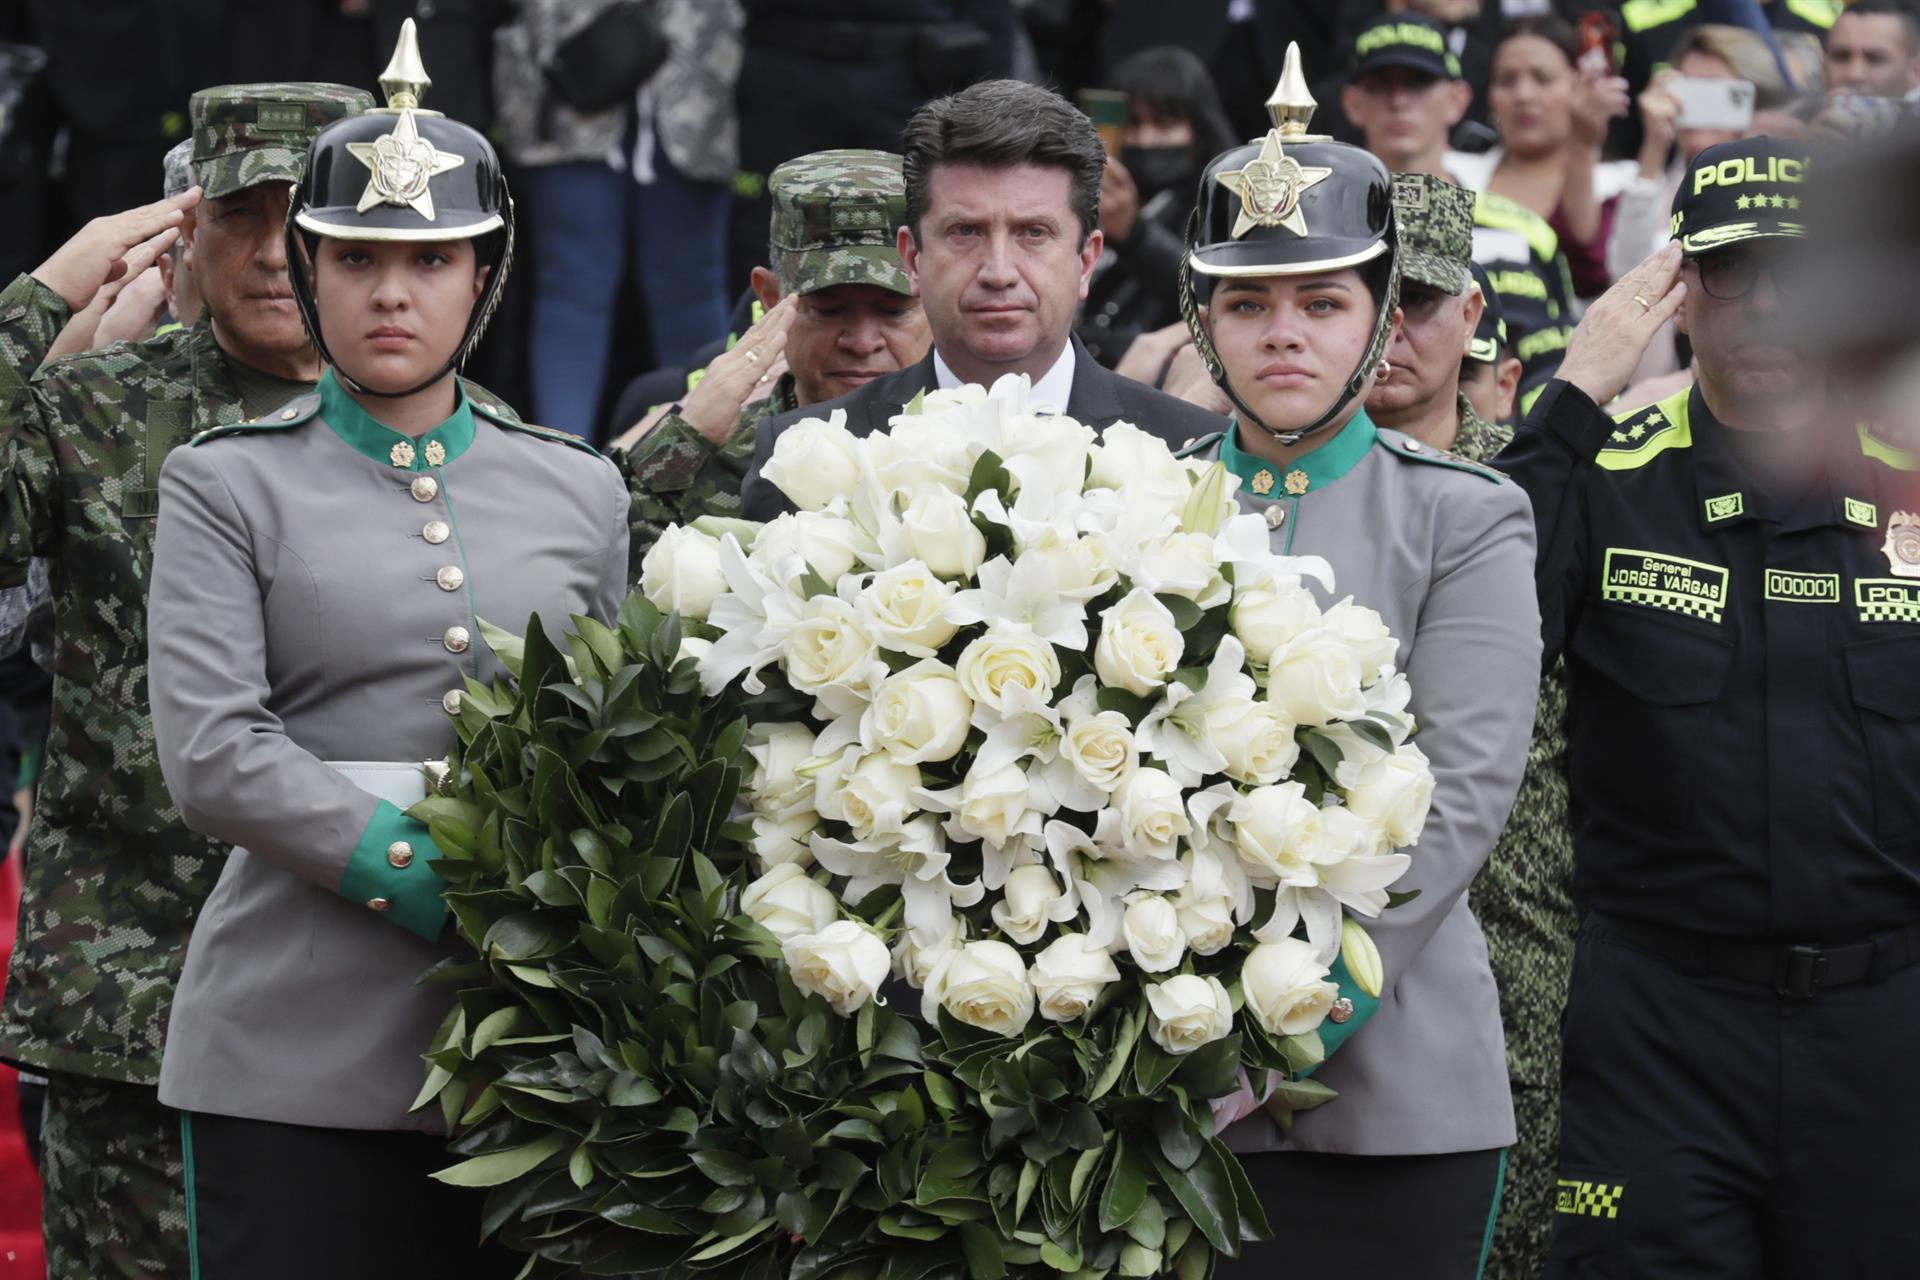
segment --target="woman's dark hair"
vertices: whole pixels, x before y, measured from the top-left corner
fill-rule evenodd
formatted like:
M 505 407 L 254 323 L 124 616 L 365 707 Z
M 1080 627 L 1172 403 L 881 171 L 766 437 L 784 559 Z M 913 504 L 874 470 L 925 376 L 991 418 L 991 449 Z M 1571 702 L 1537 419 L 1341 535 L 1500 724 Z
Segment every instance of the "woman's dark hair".
M 1550 43 L 1561 51 L 1571 66 L 1577 66 L 1580 55 L 1579 39 L 1574 27 L 1563 18 L 1551 13 L 1525 17 L 1506 23 L 1501 29 L 1495 43 L 1496 57 L 1498 47 L 1512 39 L 1527 36 L 1537 37 Z
M 1112 89 L 1128 94 L 1131 108 L 1156 117 L 1187 120 L 1193 128 L 1195 151 L 1202 164 L 1237 144 L 1211 75 L 1204 64 L 1188 50 L 1173 46 L 1157 46 L 1138 51 L 1116 65 L 1108 78 Z

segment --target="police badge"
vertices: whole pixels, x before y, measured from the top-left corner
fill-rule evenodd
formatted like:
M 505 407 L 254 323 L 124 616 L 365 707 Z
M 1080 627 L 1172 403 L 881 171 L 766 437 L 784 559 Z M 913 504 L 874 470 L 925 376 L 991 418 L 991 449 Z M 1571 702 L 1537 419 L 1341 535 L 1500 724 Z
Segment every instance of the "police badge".
M 1895 576 L 1920 579 L 1920 516 L 1905 512 L 1894 512 L 1889 516 L 1885 540 L 1882 549 L 1888 559 L 1890 570 Z

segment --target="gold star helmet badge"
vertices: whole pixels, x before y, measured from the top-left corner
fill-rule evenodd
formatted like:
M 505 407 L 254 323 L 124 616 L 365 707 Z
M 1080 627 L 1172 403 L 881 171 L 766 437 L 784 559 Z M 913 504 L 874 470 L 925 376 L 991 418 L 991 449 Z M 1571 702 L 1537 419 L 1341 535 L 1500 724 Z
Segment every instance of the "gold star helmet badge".
M 1310 233 L 1299 205 L 1300 194 L 1331 175 L 1331 168 L 1303 166 L 1283 153 L 1278 133 L 1270 131 L 1265 137 L 1260 154 L 1240 170 L 1220 172 L 1216 179 L 1241 200 L 1239 212 L 1230 234 L 1237 240 L 1256 227 L 1280 227 L 1301 238 Z
M 347 143 L 348 151 L 371 170 L 369 181 L 355 208 L 359 214 L 382 203 L 411 208 L 430 222 L 436 217 L 430 187 L 431 178 L 461 166 L 466 160 L 459 154 L 440 152 L 431 141 L 418 135 L 414 109 L 401 109 L 394 131 L 369 143 Z
M 1241 200 L 1239 213 L 1229 235 L 1236 241 L 1256 227 L 1280 227 L 1297 236 L 1306 237 L 1310 232 L 1299 206 L 1300 195 L 1332 174 L 1331 168 L 1304 166 L 1283 152 L 1283 140 L 1308 141 L 1307 127 L 1316 106 L 1301 70 L 1297 44 L 1290 44 L 1280 80 L 1266 106 L 1275 125 L 1263 138 L 1259 154 L 1239 170 L 1220 172 L 1215 179 Z

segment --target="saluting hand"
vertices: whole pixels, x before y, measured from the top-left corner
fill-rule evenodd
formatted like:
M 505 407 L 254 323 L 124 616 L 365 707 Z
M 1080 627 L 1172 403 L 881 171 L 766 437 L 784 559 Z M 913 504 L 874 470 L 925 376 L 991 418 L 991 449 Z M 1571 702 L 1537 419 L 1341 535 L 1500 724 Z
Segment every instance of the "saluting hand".
M 177 237 L 186 212 L 201 202 L 201 189 L 196 186 L 177 196 L 91 220 L 31 274 L 62 297 L 76 314 L 86 308 L 103 286 L 129 275 L 128 253 L 143 246 L 150 249 L 149 263 Z
M 46 361 L 100 348 L 119 340 L 149 337 L 168 300 L 156 263 L 178 234 L 177 226 L 126 248 L 106 282 L 97 287 L 84 307 L 77 308 L 44 357 Z
M 1574 332 L 1557 376 L 1587 394 L 1596 405 L 1605 405 L 1624 389 L 1654 336 L 1678 312 L 1687 291 L 1681 276 L 1682 254 L 1678 241 L 1671 241 L 1619 279 L 1589 307 Z
M 730 349 L 713 359 L 698 383 L 681 402 L 680 415 L 715 447 L 723 447 L 737 431 L 741 413 L 746 404 L 770 394 L 777 379 L 785 372 L 784 351 L 787 334 L 794 318 L 794 298 L 786 296 L 749 328 Z M 632 449 L 665 415 L 656 414 L 644 419 L 613 442 L 613 449 Z

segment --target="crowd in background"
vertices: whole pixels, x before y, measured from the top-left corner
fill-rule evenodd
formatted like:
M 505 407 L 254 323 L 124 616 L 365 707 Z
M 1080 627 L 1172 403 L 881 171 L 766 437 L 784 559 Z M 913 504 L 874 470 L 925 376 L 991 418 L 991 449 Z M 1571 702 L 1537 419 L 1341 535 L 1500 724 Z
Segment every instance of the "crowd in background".
M 1667 208 L 1686 159 L 1713 142 L 1759 133 L 1795 138 L 1883 117 L 1920 82 L 1920 20 L 1897 0 L 1630 0 L 1616 7 L 1585 0 L 654 0 L 642 6 L 665 57 L 637 91 L 600 106 L 568 74 L 569 43 L 632 0 L 475 0 L 471 3 L 328 0 L 253 6 L 199 0 L 156 6 L 123 0 L 77 7 L 27 0 L 0 16 L 0 178 L 0 278 L 30 268 L 84 220 L 155 196 L 162 154 L 186 134 L 180 104 L 201 84 L 285 79 L 373 85 L 402 19 L 414 16 L 435 80 L 426 105 L 489 131 L 505 158 L 525 229 L 502 314 L 470 372 L 542 422 L 605 442 L 678 392 L 754 315 L 747 274 L 767 257 L 767 176 L 783 159 L 834 147 L 894 148 L 905 117 L 924 100 L 983 77 L 1008 75 L 1125 103 L 1113 127 L 1101 215 L 1107 246 L 1077 331 L 1102 364 L 1163 383 L 1179 354 L 1174 281 L 1195 181 L 1207 158 L 1266 127 L 1263 106 L 1288 42 L 1299 42 L 1320 108 L 1315 128 L 1374 150 L 1396 171 L 1428 171 L 1484 193 L 1475 250 L 1501 294 L 1525 399 L 1550 377 L 1580 304 L 1666 239 Z M 1363 36 L 1389 13 L 1437 34 L 1432 66 L 1370 65 Z M 1656 343 L 1633 398 L 1653 399 L 1686 358 L 1672 340 Z M 1752 86 L 1716 95 L 1707 80 Z

